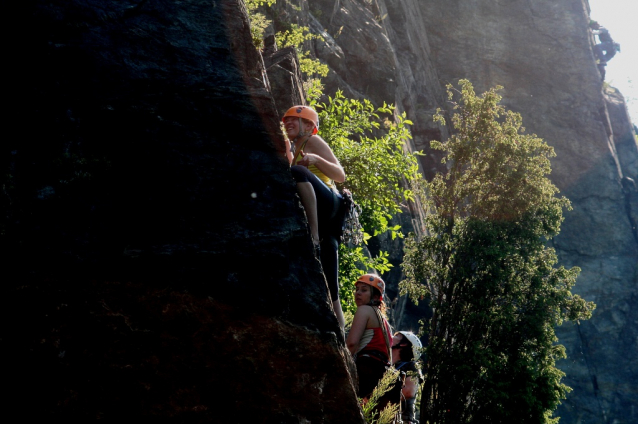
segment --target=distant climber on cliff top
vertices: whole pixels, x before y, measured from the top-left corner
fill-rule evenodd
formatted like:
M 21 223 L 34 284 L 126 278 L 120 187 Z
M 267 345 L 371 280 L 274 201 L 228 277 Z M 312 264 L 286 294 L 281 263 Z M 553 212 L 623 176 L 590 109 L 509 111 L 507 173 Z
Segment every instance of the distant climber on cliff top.
M 594 52 L 598 61 L 597 67 L 604 82 L 605 77 L 605 67 L 608 61 L 615 56 L 616 52 L 620 52 L 620 44 L 613 41 L 613 40 L 608 30 L 595 21 L 591 21 L 590 26 L 593 34 L 598 36 L 599 43 L 594 46 Z
M 620 44 L 613 41 L 613 39 L 607 29 L 599 24 L 595 21 L 591 21 L 590 25 L 593 34 L 598 36 L 599 43 L 593 47 L 598 59 L 602 62 L 607 62 L 615 56 L 616 52 L 620 52 Z
M 601 25 L 596 21 L 591 21 L 590 24 L 590 29 L 591 27 L 593 35 L 598 35 L 598 38 L 600 43 L 607 42 L 613 42 L 613 40 L 609 33 L 609 32 L 606 28 Z
M 607 62 L 614 57 L 617 52 L 620 52 L 620 47 L 619 43 L 613 42 L 603 42 L 594 46 L 594 50 L 596 54 L 598 59 L 602 62 Z
M 597 66 L 599 71 L 601 75 L 601 78 L 604 82 L 605 76 L 605 67 L 608 61 L 615 56 L 616 52 L 620 52 L 620 47 L 619 43 L 613 42 L 603 42 L 605 43 L 598 44 L 594 46 L 594 51 L 598 60 Z

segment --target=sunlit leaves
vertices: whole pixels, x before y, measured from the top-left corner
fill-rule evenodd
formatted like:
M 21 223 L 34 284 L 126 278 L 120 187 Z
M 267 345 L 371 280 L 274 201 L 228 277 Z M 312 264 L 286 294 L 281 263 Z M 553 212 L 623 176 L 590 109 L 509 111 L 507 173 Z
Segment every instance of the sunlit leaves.
M 245 0 L 245 5 L 246 5 L 250 21 L 250 27 L 253 43 L 257 49 L 263 49 L 263 37 L 265 29 L 271 24 L 271 21 L 267 19 L 264 14 L 258 11 L 259 7 L 264 6 L 272 6 L 275 2 L 275 0 Z
M 303 48 L 304 43 L 313 39 L 323 39 L 320 35 L 310 33 L 309 28 L 300 26 L 295 24 L 290 24 L 289 29 L 283 32 L 278 32 L 275 36 L 277 44 L 280 48 L 290 46 L 295 47 L 299 58 L 300 69 L 304 77 L 304 88 L 308 100 L 312 100 L 320 98 L 323 93 L 323 86 L 320 78 L 328 76 L 329 66 L 316 59 L 312 58 L 309 51 Z
M 402 293 L 408 293 L 416 301 L 428 296 L 435 313 L 429 323 L 428 372 L 424 387 L 422 408 L 429 423 L 512 422 L 552 423 L 551 414 L 570 389 L 559 381 L 565 375 L 555 367 L 555 360 L 564 357 L 564 348 L 557 343 L 554 327 L 566 320 L 588 319 L 595 305 L 571 293 L 580 269 L 554 268 L 557 260 L 554 250 L 545 246 L 545 242 L 559 232 L 563 209 L 569 209 L 568 199 L 555 197 L 558 191 L 548 178 L 553 151 L 541 138 L 525 133 L 520 115 L 506 110 L 499 103 L 498 87 L 476 97 L 470 82 L 462 80 L 458 91 L 448 86 L 448 98 L 452 102 L 454 135 L 442 142 L 432 142 L 432 148 L 443 151 L 449 173 L 437 176 L 426 185 L 431 202 L 426 222 L 427 234 L 420 239 L 411 234 L 406 240 L 403 269 L 407 279 L 400 284 Z M 434 118 L 442 123 L 442 112 Z
M 431 194 L 438 214 L 445 216 L 471 216 L 482 219 L 516 219 L 536 205 L 549 201 L 560 208 L 569 207 L 569 200 L 553 198 L 558 190 L 546 177 L 551 171 L 549 159 L 555 155 L 554 150 L 534 134 L 525 134 L 520 115 L 507 110 L 499 103 L 502 97 L 496 93 L 500 87 L 490 90 L 480 96 L 476 96 L 468 80 L 460 80 L 459 99 L 453 102 L 455 113 L 452 119 L 455 131 L 454 135 L 444 142 L 434 142 L 431 147 L 445 152 L 444 161 L 451 165 L 447 175 L 438 175 L 431 185 Z M 455 91 L 448 85 L 448 92 L 452 101 Z M 442 113 L 437 113 L 436 121 L 443 121 Z
M 366 244 L 370 237 L 388 232 L 391 238 L 403 237 L 400 226 L 391 224 L 392 217 L 402 211 L 401 203 L 414 199 L 413 186 L 422 179 L 419 173 L 416 154 L 406 152 L 405 145 L 411 136 L 407 126 L 413 124 L 402 114 L 395 114 L 394 107 L 385 104 L 376 108 L 369 100 L 348 99 L 339 90 L 334 97 L 329 97 L 328 102 L 314 105 L 319 112 L 320 134 L 330 146 L 344 168 L 347 178 L 344 186 L 351 191 L 355 200 L 362 208 L 361 222 L 365 231 L 364 238 Z M 380 252 L 377 257 L 367 257 L 363 248 L 342 246 L 340 250 L 340 276 L 342 304 L 345 310 L 356 310 L 352 297 L 354 283 L 360 274 L 374 270 L 382 274 L 391 268 L 387 252 Z
M 381 412 L 377 412 L 376 408 L 383 395 L 390 390 L 396 382 L 396 371 L 393 369 L 388 369 L 383 376 L 373 391 L 369 399 L 365 401 L 363 399 L 359 399 L 363 415 L 366 423 L 375 424 L 391 424 L 395 423 L 395 419 L 399 410 L 400 405 L 389 403 Z
M 388 231 L 388 224 L 393 215 L 401 212 L 401 202 L 412 200 L 414 196 L 412 190 L 404 182 L 422 178 L 419 176 L 416 154 L 406 152 L 404 145 L 411 136 L 407 125 L 413 124 L 405 118 L 405 113 L 395 115 L 393 106 L 386 105 L 376 108 L 366 98 L 362 101 L 346 98 L 341 92 L 337 92 L 328 102 L 315 105 L 319 111 L 321 135 L 329 144 L 345 169 L 347 177 L 345 185 L 353 193 L 355 200 L 363 207 L 363 227 L 368 233 L 377 234 Z M 395 236 L 402 236 L 394 228 Z

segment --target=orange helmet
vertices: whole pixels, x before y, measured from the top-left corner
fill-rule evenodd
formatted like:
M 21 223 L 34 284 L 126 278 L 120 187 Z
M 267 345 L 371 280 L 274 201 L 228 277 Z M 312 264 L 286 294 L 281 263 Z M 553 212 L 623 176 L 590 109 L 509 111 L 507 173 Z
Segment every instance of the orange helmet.
M 381 294 L 381 300 L 383 300 L 383 296 L 385 292 L 385 284 L 383 280 L 378 276 L 374 274 L 363 274 L 357 281 L 357 283 L 361 282 L 369 285 L 379 290 Z
M 287 116 L 292 116 L 297 117 L 311 121 L 315 126 L 312 133 L 314 136 L 318 131 L 319 125 L 319 121 L 317 112 L 312 108 L 308 106 L 299 105 L 289 108 L 282 118 L 282 122 Z

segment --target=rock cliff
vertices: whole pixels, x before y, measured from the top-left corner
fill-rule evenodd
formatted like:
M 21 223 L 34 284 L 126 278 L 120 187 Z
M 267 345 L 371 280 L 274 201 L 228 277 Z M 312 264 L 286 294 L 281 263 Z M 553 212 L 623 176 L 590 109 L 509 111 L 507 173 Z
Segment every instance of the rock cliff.
M 415 0 L 333 1 L 312 1 L 309 12 L 297 13 L 298 20 L 324 36 L 326 42 L 314 41 L 314 51 L 333 71 L 326 81 L 329 93 L 339 88 L 352 95 L 395 104 L 415 122 L 413 148 L 428 153 L 421 162 L 426 178 L 440 169 L 436 155 L 427 150 L 429 140 L 447 137 L 447 129 L 432 124 L 431 117 L 436 107 L 447 108 L 441 93 L 443 86 L 467 77 L 479 93 L 498 84 L 504 87 L 501 93 L 506 107 L 521 114 L 526 128 L 546 140 L 556 151 L 551 179 L 572 202 L 573 210 L 566 213 L 561 233 L 552 243 L 560 258 L 560 265 L 583 268 L 574 291 L 597 304 L 593 319 L 579 324 L 567 323 L 558 330 L 560 342 L 567 347 L 568 359 L 558 364 L 567 374 L 564 381 L 574 389 L 558 411 L 564 423 L 593 422 L 634 422 L 637 414 L 632 403 L 638 386 L 638 363 L 631 353 L 638 349 L 638 272 L 637 193 L 635 183 L 638 173 L 636 136 L 620 94 L 602 84 L 592 49 L 594 40 L 588 28 L 589 6 L 586 0 L 555 2 L 548 0 L 486 2 L 435 0 L 424 2 Z M 395 264 L 400 263 L 399 246 L 388 245 Z M 395 283 L 401 278 L 396 268 L 388 279 Z M 409 315 L 397 325 L 412 325 Z M 406 229 L 413 228 L 403 216 Z
M 592 422 L 634 422 L 637 416 L 633 408 L 638 378 L 638 361 L 632 353 L 638 345 L 637 296 L 638 246 L 636 236 L 635 216 L 638 206 L 634 187 L 623 189 L 622 181 L 636 180 L 638 175 L 636 142 L 620 97 L 604 93 L 592 52 L 592 42 L 588 27 L 588 2 L 579 0 L 561 2 L 543 1 L 474 2 L 434 1 L 421 3 L 427 23 L 434 60 L 441 79 L 450 82 L 468 77 L 480 91 L 496 84 L 504 86 L 504 103 L 511 109 L 522 114 L 525 127 L 547 141 L 556 151 L 551 178 L 573 205 L 573 211 L 566 213 L 560 235 L 552 241 L 562 265 L 583 268 L 574 291 L 598 304 L 592 319 L 579 325 L 570 323 L 558 328 L 558 338 L 567 348 L 568 359 L 558 364 L 567 373 L 564 382 L 575 389 L 557 411 L 563 423 Z
M 283 156 L 285 145 L 277 123 L 282 109 L 303 98 L 296 58 L 287 50 L 256 52 L 251 42 L 247 14 L 240 0 L 167 2 L 31 1 L 14 7 L 19 27 L 30 30 L 14 46 L 22 59 L 13 61 L 20 92 L 9 120 L 12 136 L 3 150 L 2 238 L 10 271 L 3 287 L 11 324 L 3 340 L 18 377 L 10 381 L 16 406 L 29 413 L 72 419 L 170 418 L 182 422 L 216 421 L 222 412 L 234 422 L 363 422 L 354 395 L 350 359 L 327 297 L 327 290 Z M 325 38 L 307 43 L 313 54 L 331 67 L 325 90 L 394 104 L 414 122 L 412 149 L 426 151 L 421 163 L 426 178 L 441 170 L 439 158 L 429 150 L 429 140 L 446 138 L 450 130 L 431 121 L 437 106 L 445 109 L 444 84 L 468 77 L 479 92 L 500 83 L 505 105 L 523 116 L 524 126 L 556 148 L 552 179 L 575 208 L 566 214 L 561 234 L 553 241 L 562 265 L 582 267 L 575 291 L 599 305 L 591 321 L 561 327 L 559 341 L 567 347 L 568 359 L 560 363 L 573 390 L 558 411 L 562 423 L 606 422 L 627 423 L 636 421 L 638 322 L 638 191 L 638 148 L 621 94 L 603 87 L 593 58 L 587 0 L 517 0 L 488 2 L 449 0 L 294 0 L 277 4 L 270 13 L 276 30 L 279 21 L 299 23 Z M 396 325 L 416 327 L 415 318 L 426 313 L 401 300 Z M 413 206 L 398 218 L 406 230 L 418 229 L 422 212 Z M 382 240 L 397 266 L 401 260 L 401 242 Z M 398 265 L 389 275 L 392 296 L 401 277 Z
M 16 115 L 9 125 L 14 136 L 3 145 L 3 208 L 2 239 L 6 272 L 3 281 L 4 313 L 11 321 L 1 339 L 10 372 L 8 402 L 29 422 L 35 415 L 80 423 L 102 418 L 109 421 L 240 422 L 260 423 L 363 422 L 353 388 L 350 356 L 328 299 L 326 283 L 314 253 L 303 213 L 283 154 L 285 147 L 262 59 L 252 44 L 247 14 L 240 0 L 180 2 L 38 1 L 20 5 L 18 27 L 31 29 L 17 44 L 23 60 L 16 63 L 20 97 L 11 99 Z

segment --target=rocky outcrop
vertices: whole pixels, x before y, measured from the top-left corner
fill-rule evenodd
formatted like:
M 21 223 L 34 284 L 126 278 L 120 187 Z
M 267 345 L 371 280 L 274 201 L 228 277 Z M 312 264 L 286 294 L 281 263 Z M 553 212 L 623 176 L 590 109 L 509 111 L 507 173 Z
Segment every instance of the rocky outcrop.
M 605 101 L 610 123 L 611 132 L 613 137 L 616 156 L 622 177 L 620 181 L 624 195 L 627 214 L 634 237 L 638 242 L 638 187 L 636 181 L 637 174 L 631 171 L 638 169 L 638 157 L 635 153 L 637 140 L 636 135 L 636 127 L 632 123 L 628 115 L 627 107 L 623 96 L 619 91 L 611 87 L 605 87 Z
M 294 47 L 288 47 L 281 50 L 273 50 L 269 52 L 264 52 L 263 56 L 269 83 L 271 88 L 270 91 L 274 99 L 277 111 L 279 116 L 283 116 L 287 109 L 291 106 L 305 104 L 305 100 L 306 96 L 303 87 L 303 78 L 300 68 L 297 54 Z M 272 47 L 276 47 L 273 39 Z
M 20 6 L 18 27 L 34 29 L 17 43 L 27 59 L 20 62 L 20 99 L 11 99 L 20 115 L 8 124 L 13 136 L 5 145 L 2 233 L 6 268 L 3 284 L 4 314 L 12 320 L 2 337 L 6 360 L 11 367 L 9 403 L 24 417 L 34 415 L 54 416 L 64 421 L 173 420 L 177 422 L 292 422 L 362 422 L 351 378 L 351 360 L 330 304 L 326 286 L 284 156 L 285 146 L 263 63 L 252 44 L 246 12 L 239 0 L 182 2 L 36 1 Z
M 327 298 L 327 290 L 283 156 L 286 148 L 278 125 L 282 110 L 303 100 L 297 60 L 290 50 L 277 50 L 270 39 L 261 58 L 251 43 L 245 11 L 239 0 L 189 2 L 32 2 L 15 6 L 16 27 L 34 29 L 14 46 L 27 57 L 15 62 L 20 97 L 12 99 L 11 138 L 5 142 L 2 238 L 10 271 L 2 286 L 12 322 L 3 338 L 14 373 L 9 385 L 16 409 L 68 419 L 170 418 L 182 422 L 216 421 L 221 411 L 235 422 L 362 422 L 352 384 L 350 359 Z M 637 152 L 635 136 L 619 93 L 603 90 L 592 52 L 586 0 L 485 2 L 449 0 L 289 1 L 275 5 L 269 36 L 290 22 L 309 27 L 324 39 L 308 41 L 307 47 L 331 68 L 325 91 L 394 104 L 414 122 L 411 149 L 426 151 L 420 163 L 427 178 L 442 170 L 439 158 L 429 150 L 429 140 L 446 138 L 449 130 L 432 122 L 436 107 L 446 108 L 443 85 L 468 77 L 479 92 L 500 83 L 506 107 L 522 114 L 525 127 L 556 148 L 552 179 L 574 204 L 553 244 L 563 265 L 584 269 L 574 290 L 599 306 L 590 321 L 562 326 L 558 335 L 569 356 L 559 364 L 567 374 L 564 381 L 574 389 L 558 411 L 562 423 L 636 421 L 633 401 L 638 372 L 635 356 L 638 329 Z M 416 320 L 428 313 L 402 300 L 395 305 L 395 325 L 416 329 Z M 370 249 L 389 249 L 395 267 L 387 280 L 395 285 L 400 279 L 401 240 L 375 240 Z M 422 210 L 411 206 L 398 219 L 406 230 L 419 229 Z

